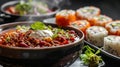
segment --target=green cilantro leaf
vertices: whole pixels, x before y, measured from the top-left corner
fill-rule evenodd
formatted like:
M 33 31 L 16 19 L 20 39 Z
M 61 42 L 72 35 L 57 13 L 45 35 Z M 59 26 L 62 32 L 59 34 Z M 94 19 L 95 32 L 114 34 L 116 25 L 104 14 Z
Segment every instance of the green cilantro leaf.
M 47 29 L 47 26 L 43 23 L 39 21 L 34 22 L 32 25 L 31 23 L 31 28 L 34 30 L 43 30 Z

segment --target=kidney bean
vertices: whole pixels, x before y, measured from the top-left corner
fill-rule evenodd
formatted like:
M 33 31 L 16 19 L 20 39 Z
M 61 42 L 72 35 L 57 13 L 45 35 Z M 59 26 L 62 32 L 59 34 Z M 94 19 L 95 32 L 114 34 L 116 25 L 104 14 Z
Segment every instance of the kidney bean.
M 20 42 L 19 46 L 22 47 L 29 47 L 26 43 L 22 42 Z
M 55 39 L 58 40 L 60 42 L 62 42 L 66 40 L 65 37 L 59 37 Z
M 40 47 L 44 46 L 46 42 L 44 41 L 40 41 L 39 45 Z

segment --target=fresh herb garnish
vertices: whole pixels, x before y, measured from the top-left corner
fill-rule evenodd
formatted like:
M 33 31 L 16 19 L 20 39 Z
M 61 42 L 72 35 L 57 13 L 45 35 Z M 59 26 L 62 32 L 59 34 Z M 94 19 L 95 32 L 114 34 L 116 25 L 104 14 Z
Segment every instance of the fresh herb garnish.
M 16 11 L 20 13 L 20 15 L 23 15 L 27 13 L 32 9 L 32 4 L 31 6 L 29 2 L 27 2 L 27 3 L 23 1 L 20 1 L 20 3 L 16 5 L 15 9 L 18 10 Z
M 53 39 L 59 36 L 57 35 L 59 34 L 54 34 L 52 37 Z
M 67 29 L 67 31 L 66 31 L 60 28 L 55 28 L 53 31 L 54 33 L 52 37 L 53 39 L 57 37 L 61 37 L 61 36 L 66 38 L 69 39 L 71 38 L 69 37 L 75 34 L 69 34 Z
M 54 38 L 58 37 L 58 32 L 60 32 L 62 30 L 58 28 L 59 29 L 55 28 L 54 31 L 53 29 L 54 35 L 51 37 Z
M 69 40 L 70 37 L 68 33 L 66 33 L 65 35 Z
M 31 28 L 34 30 L 44 30 L 48 28 L 45 24 L 39 21 L 34 22 L 32 25 L 31 23 Z
M 84 55 L 83 53 L 82 55 L 81 53 L 80 58 L 84 63 L 85 64 L 90 66 L 93 65 L 94 66 L 95 64 L 95 66 L 99 64 L 102 60 L 101 56 L 98 56 L 98 55 L 100 52 L 100 50 L 98 50 L 96 51 L 87 45 L 86 46 L 85 45 L 83 49 L 85 49 Z

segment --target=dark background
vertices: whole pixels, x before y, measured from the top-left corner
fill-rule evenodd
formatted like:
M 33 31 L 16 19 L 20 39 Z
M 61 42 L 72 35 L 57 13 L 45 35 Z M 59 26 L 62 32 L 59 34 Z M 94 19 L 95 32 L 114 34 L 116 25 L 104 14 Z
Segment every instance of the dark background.
M 120 0 L 70 0 L 71 4 L 71 5 L 65 7 L 65 6 L 62 8 L 67 8 L 72 9 L 70 8 L 75 9 L 77 9 L 84 6 L 95 6 L 101 9 L 101 13 L 111 17 L 116 20 L 116 19 L 120 19 Z
M 110 17 L 114 19 L 115 20 L 120 20 L 120 0 L 70 0 L 69 2 L 65 1 L 67 2 L 63 4 L 66 4 L 62 6 L 61 9 L 71 9 L 75 10 L 81 7 L 86 6 L 95 6 L 101 9 L 101 13 Z M 108 57 L 104 55 L 102 55 L 103 58 L 106 63 L 106 66 L 104 67 L 119 67 L 120 63 L 118 62 L 119 60 L 114 59 L 110 57 Z M 11 1 L 13 0 L 0 0 L 0 6 L 6 2 Z M 2 24 L 6 22 L 0 22 Z
M 111 17 L 116 20 L 117 18 L 117 20 L 120 19 L 120 0 L 68 0 L 70 1 L 69 6 L 67 3 L 69 2 L 64 3 L 67 5 L 63 5 L 62 8 L 63 9 L 74 9 L 75 10 L 81 7 L 86 6 L 95 6 L 100 8 L 102 13 L 103 14 L 104 14 Z M 4 3 L 9 1 L 13 1 L 11 0 L 0 0 L 0 6 Z

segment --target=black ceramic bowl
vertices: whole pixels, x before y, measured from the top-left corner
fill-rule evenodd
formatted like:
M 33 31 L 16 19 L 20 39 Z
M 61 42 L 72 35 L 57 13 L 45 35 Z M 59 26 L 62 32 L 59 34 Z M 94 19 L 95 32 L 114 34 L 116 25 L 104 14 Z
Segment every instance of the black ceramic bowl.
M 30 62 L 38 60 L 40 63 L 46 63 L 47 65 L 48 61 L 50 63 L 54 63 L 52 62 L 58 61 L 62 58 L 71 54 L 77 53 L 75 52 L 80 52 L 83 46 L 84 42 L 83 43 L 84 38 L 84 34 L 79 30 L 71 27 L 65 27 L 62 29 L 69 30 L 74 30 L 76 32 L 80 39 L 77 41 L 73 43 L 61 46 L 52 47 L 42 48 L 29 48 L 13 47 L 9 47 L 0 45 L 0 56 L 5 58 L 17 60 L 21 61 L 20 60 L 24 61 L 22 62 L 27 62 L 25 61 L 22 60 L 30 60 L 31 61 L 27 61 Z M 0 26 L 0 30 L 1 32 L 8 29 L 16 27 L 18 25 L 29 25 L 32 23 L 28 22 L 17 22 L 13 23 L 9 23 L 1 25 Z M 54 27 L 59 27 L 55 24 L 47 24 L 45 25 L 50 25 Z M 73 56 L 75 55 L 71 55 Z
M 0 17 L 2 17 L 4 19 L 9 21 L 9 22 L 13 21 L 11 22 L 16 21 L 24 21 L 33 20 L 31 21 L 36 20 L 40 20 L 40 21 L 47 18 L 53 17 L 60 9 L 60 8 L 59 4 L 55 4 L 57 3 L 53 1 L 51 4 L 51 0 L 49 0 L 45 2 L 47 3 L 50 10 L 53 10 L 53 12 L 43 14 L 39 15 L 25 15 L 21 16 L 21 15 L 10 14 L 5 11 L 6 9 L 7 8 L 11 6 L 13 6 L 19 3 L 21 1 L 11 1 L 3 4 L 0 9 L 3 14 L 2 13 Z

